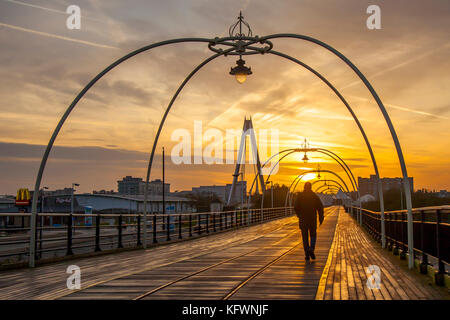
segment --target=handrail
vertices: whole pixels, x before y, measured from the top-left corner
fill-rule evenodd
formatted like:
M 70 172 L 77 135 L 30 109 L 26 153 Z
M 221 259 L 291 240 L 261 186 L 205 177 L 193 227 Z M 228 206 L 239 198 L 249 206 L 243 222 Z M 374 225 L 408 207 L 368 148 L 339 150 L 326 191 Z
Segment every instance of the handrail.
M 450 205 L 415 208 L 411 209 L 414 235 L 415 242 L 413 248 L 413 256 L 420 255 L 421 259 L 419 266 L 420 272 L 424 274 L 428 273 L 428 265 L 430 265 L 430 256 L 434 261 L 434 265 L 437 270 L 435 277 L 436 284 L 441 285 L 445 284 L 445 275 L 447 272 L 445 265 L 450 265 Z M 408 210 L 393 210 L 384 212 L 386 227 L 386 233 L 387 249 L 395 255 L 399 255 L 402 260 L 406 259 L 407 251 L 406 227 Z M 362 225 L 376 241 L 381 241 L 381 216 L 379 212 L 366 209 L 361 209 L 362 221 Z M 349 207 L 345 207 L 346 211 L 349 212 Z
M 153 237 L 153 244 L 177 240 L 188 239 L 208 234 L 231 230 L 258 224 L 292 215 L 294 211 L 292 207 L 278 207 L 274 208 L 247 208 L 224 211 L 202 212 L 188 212 L 156 213 L 147 215 L 147 221 L 144 223 L 143 212 L 118 213 L 110 212 L 76 213 L 72 214 L 64 212 L 38 213 L 35 258 L 42 261 L 56 256 L 61 257 L 121 248 L 141 248 L 143 232 L 145 228 Z M 2 212 L 0 216 L 0 266 L 5 263 L 13 264 L 26 261 L 30 253 L 29 246 L 29 234 L 32 229 L 28 226 L 31 217 L 30 213 L 20 213 Z

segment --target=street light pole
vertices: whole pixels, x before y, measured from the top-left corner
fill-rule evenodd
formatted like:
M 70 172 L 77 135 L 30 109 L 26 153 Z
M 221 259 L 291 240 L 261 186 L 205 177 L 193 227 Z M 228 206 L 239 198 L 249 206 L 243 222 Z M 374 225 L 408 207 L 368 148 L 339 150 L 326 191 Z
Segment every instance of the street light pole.
M 42 243 L 43 231 L 44 219 L 43 215 L 44 209 L 44 199 L 45 197 L 44 190 L 48 189 L 48 187 L 43 187 L 41 190 L 42 193 L 41 198 L 41 213 L 40 222 L 39 239 L 40 239 L 39 246 L 40 254 L 39 252 L 39 257 L 42 258 Z
M 268 184 L 270 183 L 271 185 L 271 206 L 272 210 L 274 207 L 274 203 L 273 190 L 273 181 L 269 181 L 265 183 Z
M 75 214 L 74 213 L 74 188 L 75 186 L 79 186 L 79 184 L 77 183 L 72 183 L 71 194 L 71 215 Z

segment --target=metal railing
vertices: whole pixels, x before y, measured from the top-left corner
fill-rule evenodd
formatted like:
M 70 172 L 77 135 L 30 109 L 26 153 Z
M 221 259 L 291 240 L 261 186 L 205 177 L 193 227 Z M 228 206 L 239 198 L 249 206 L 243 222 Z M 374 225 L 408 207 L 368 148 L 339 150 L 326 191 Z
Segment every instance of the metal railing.
M 437 272 L 436 282 L 442 285 L 443 275 L 447 273 L 447 269 L 450 263 L 450 206 L 435 207 L 415 208 L 412 210 L 413 218 L 413 232 L 414 252 L 415 258 L 420 258 L 420 272 L 426 274 L 431 257 L 436 262 Z M 395 255 L 399 255 L 401 259 L 405 259 L 407 252 L 407 210 L 385 211 L 386 248 Z M 381 242 L 381 224 L 380 213 L 372 211 L 366 209 L 362 209 L 362 225 L 376 241 Z M 351 212 L 350 207 L 345 207 L 346 212 Z M 356 219 L 356 214 L 353 212 L 352 217 Z M 442 280 L 437 280 L 438 276 Z
M 37 217 L 36 248 L 36 260 L 46 260 L 57 257 L 69 256 L 115 249 L 140 247 L 142 242 L 144 223 L 142 213 L 119 214 L 109 213 L 82 214 L 58 213 L 39 213 Z M 147 242 L 155 244 L 176 241 L 248 226 L 288 216 L 293 214 L 293 207 L 281 207 L 277 208 L 249 209 L 219 212 L 155 214 L 149 214 L 146 224 L 148 237 Z M 0 264 L 11 264 L 27 261 L 29 256 L 30 230 L 30 213 L 0 213 Z M 10 224 L 5 224 L 8 219 Z

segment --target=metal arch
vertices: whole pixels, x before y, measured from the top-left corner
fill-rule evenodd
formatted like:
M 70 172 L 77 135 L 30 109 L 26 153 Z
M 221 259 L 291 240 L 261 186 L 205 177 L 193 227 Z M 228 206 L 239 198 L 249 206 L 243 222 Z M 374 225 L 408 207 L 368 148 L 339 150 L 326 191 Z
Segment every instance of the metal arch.
M 412 208 L 411 193 L 407 170 L 402 150 L 398 137 L 391 120 L 380 98 L 368 80 L 354 64 L 345 56 L 337 50 L 329 45 L 317 39 L 308 36 L 293 34 L 275 34 L 273 35 L 266 36 L 262 39 L 287 38 L 292 38 L 304 40 L 317 44 L 326 49 L 334 54 L 347 64 L 358 76 L 370 92 L 377 103 L 389 128 L 393 141 L 395 145 L 402 173 L 408 214 L 407 232 L 408 236 L 408 253 L 409 255 L 408 264 L 410 270 L 414 267 L 413 231 Z M 382 239 L 383 247 L 385 247 L 385 235 Z M 385 234 L 384 225 L 382 222 L 382 234 Z M 384 223 L 384 214 L 384 213 L 383 211 L 381 218 Z M 381 181 L 379 181 L 379 189 L 381 186 Z
M 328 150 L 320 148 L 310 148 L 315 150 L 308 151 L 310 152 L 314 152 L 314 151 L 327 155 L 337 162 L 346 173 L 351 183 L 354 190 L 357 191 L 357 187 L 353 180 L 352 179 L 353 175 L 351 172 L 350 168 L 346 165 L 344 166 L 342 163 L 346 163 L 339 157 L 336 157 L 339 159 L 336 159 L 333 155 L 335 154 L 331 152 L 330 151 L 331 155 L 325 152 L 325 151 L 329 151 Z M 266 184 L 269 179 L 274 169 L 281 161 L 283 159 L 289 155 L 293 153 L 299 153 L 304 152 L 299 149 L 293 149 L 293 150 L 286 154 L 281 157 L 274 166 L 269 173 L 268 177 L 267 175 Z M 346 171 L 350 171 L 351 175 Z M 253 187 L 254 182 L 253 184 L 252 182 L 252 187 Z M 281 153 L 279 151 L 278 155 Z M 339 160 L 342 162 L 341 164 Z M 252 188 L 251 189 L 250 191 L 252 191 Z
M 327 184 L 323 184 L 323 185 L 318 187 L 314 192 L 317 192 L 315 193 L 320 192 L 318 191 L 325 187 L 334 188 L 338 190 L 341 190 L 341 188 L 337 185 L 332 184 L 328 185 Z
M 334 153 L 326 149 L 320 148 L 312 148 L 312 152 L 316 151 L 327 155 L 337 162 L 339 165 L 340 164 L 343 170 L 346 171 L 346 168 L 350 171 L 351 177 L 347 171 L 346 173 L 349 178 L 350 182 L 352 182 L 352 177 L 355 184 L 352 183 L 352 186 L 354 189 L 360 191 L 357 189 L 357 185 L 352 172 L 351 171 L 351 170 L 341 158 Z M 276 156 L 281 154 L 284 153 L 289 152 L 288 154 L 284 155 L 278 160 L 277 161 L 275 165 L 271 170 L 266 180 L 268 181 L 275 167 L 280 163 L 283 158 L 293 153 L 298 152 L 304 152 L 300 150 L 302 149 L 296 148 L 292 148 L 288 149 L 285 149 L 273 155 L 266 160 L 261 167 L 263 167 L 272 159 Z M 256 177 L 255 177 L 252 183 L 250 191 L 251 194 L 251 192 L 255 183 Z M 334 155 L 338 158 L 338 160 L 331 155 L 324 152 L 326 151 Z M 340 163 L 339 163 L 339 160 L 343 163 L 345 167 Z
M 324 184 L 331 183 L 333 184 L 331 185 L 337 186 L 343 190 L 344 190 L 344 188 L 340 183 L 335 180 L 327 179 L 329 180 L 317 180 L 313 182 L 324 182 Z M 311 186 L 314 186 L 315 184 L 316 183 L 311 183 Z
M 196 67 L 184 80 L 178 88 L 168 105 L 161 120 L 153 143 L 152 150 L 150 155 L 146 178 L 146 183 L 144 189 L 144 205 L 143 216 L 145 222 L 144 226 L 145 226 L 143 233 L 143 247 L 146 248 L 147 244 L 147 230 L 146 226 L 147 208 L 148 188 L 153 160 L 160 134 L 164 125 L 166 119 L 176 99 L 184 87 L 196 72 L 197 72 L 205 65 L 209 62 L 218 57 L 222 55 L 226 55 L 230 52 L 237 49 L 233 47 L 226 50 L 219 50 L 219 52 L 214 55 L 209 57 Z M 251 44 L 258 41 L 258 39 L 247 42 L 247 45 Z
M 285 207 L 287 203 L 287 200 L 290 194 L 294 193 L 295 190 L 300 180 L 299 178 L 308 173 L 312 173 L 317 172 L 320 170 L 310 170 L 311 171 L 307 171 L 303 172 L 296 177 L 291 184 L 288 190 L 285 201 Z M 322 172 L 327 172 L 332 174 L 339 178 L 340 181 L 343 182 L 344 186 L 348 193 L 350 193 L 349 189 L 345 182 L 339 175 L 334 172 L 330 170 L 321 170 L 319 171 Z M 293 189 L 291 193 L 291 189 L 294 184 L 295 183 L 296 183 Z
M 340 188 L 344 189 L 342 185 L 337 181 L 332 179 L 325 179 L 321 180 L 317 180 L 311 183 L 312 188 L 315 184 L 322 182 L 327 183 L 327 182 L 331 182 L 337 184 Z
M 300 181 L 300 179 L 303 175 L 308 173 L 323 172 L 330 173 L 337 177 L 343 184 L 345 187 L 346 191 L 350 193 L 350 191 L 347 185 L 343 179 L 336 173 L 330 170 L 325 170 L 327 169 L 322 170 L 312 170 L 303 172 L 294 179 L 289 188 L 288 191 L 289 193 L 294 183 L 296 183 L 294 187 L 293 191 L 295 191 L 297 185 Z
M 316 148 L 318 152 L 327 153 L 327 155 L 334 159 L 335 161 L 339 163 L 340 160 L 340 162 L 342 163 L 341 168 L 343 164 L 344 165 L 346 169 L 343 168 L 345 172 L 346 170 L 350 175 L 349 177 L 350 181 L 354 181 L 352 183 L 353 188 L 356 190 L 357 188 L 357 184 L 353 174 L 351 170 L 344 160 L 339 156 L 335 153 L 329 150 L 322 148 Z M 335 159 L 339 159 L 339 161 Z
M 309 152 L 313 152 L 315 151 L 327 155 L 337 162 L 342 168 L 347 175 L 351 183 L 354 190 L 358 193 L 358 198 L 360 195 L 359 188 L 353 183 L 354 177 L 350 169 L 346 164 L 340 157 L 336 155 L 337 160 L 333 155 L 335 155 L 334 153 L 326 149 L 320 148 L 310 148 L 313 149 Z M 282 153 L 286 153 L 278 160 L 267 176 L 266 183 L 268 182 L 271 175 L 274 169 L 284 158 L 293 153 L 300 152 L 304 152 L 298 148 L 293 148 L 291 149 L 286 149 L 279 152 L 269 158 L 262 166 L 263 167 L 274 157 Z M 250 198 L 252 192 L 255 181 L 259 175 L 255 175 L 255 177 L 253 180 L 250 191 Z M 263 207 L 264 195 L 263 193 L 261 200 L 262 204 Z M 348 171 L 347 170 L 351 172 L 351 177 Z M 342 163 L 345 163 L 345 168 L 344 166 Z M 330 153 L 326 153 L 327 150 Z
M 321 189 L 328 189 L 337 191 L 342 190 L 338 187 L 333 185 L 323 185 L 321 186 L 314 191 L 317 193 L 319 193 L 325 191 Z
M 322 191 L 320 191 L 326 195 L 334 195 L 336 196 L 339 190 L 337 189 L 332 188 L 328 188 L 326 189 Z
M 106 74 L 118 65 L 132 57 L 138 54 L 161 46 L 185 42 L 203 42 L 208 43 L 214 40 L 205 38 L 204 38 L 178 38 L 180 39 L 175 39 L 158 42 L 133 51 L 115 61 L 98 74 L 85 86 L 68 107 L 55 128 L 43 155 L 36 179 L 32 203 L 32 213 L 30 219 L 30 230 L 29 267 L 35 267 L 35 252 L 36 220 L 38 193 L 36 190 L 39 190 L 42 177 L 48 157 L 55 141 L 63 125 L 68 117 L 79 101 L 94 84 Z
M 372 148 L 365 132 L 359 120 L 353 110 L 350 106 L 346 100 L 338 90 L 323 76 L 313 68 L 297 59 L 283 53 L 273 50 L 268 53 L 271 53 L 292 61 L 307 69 L 315 75 L 325 83 L 339 98 L 344 104 L 352 116 L 360 131 L 367 146 L 378 182 L 378 191 L 380 206 L 381 225 L 382 233 L 382 243 L 383 249 L 385 246 L 385 233 L 384 210 L 384 201 L 381 182 L 378 168 Z M 362 224 L 361 215 L 361 210 L 360 208 L 359 217 L 359 223 Z
M 350 106 L 346 100 L 338 90 L 323 76 L 313 68 L 297 59 L 292 57 L 288 55 L 271 49 L 268 53 L 270 53 L 279 56 L 292 61 L 298 64 L 311 72 L 315 75 L 327 85 L 339 98 L 344 104 L 352 116 L 358 127 L 362 135 L 368 149 L 372 162 L 374 169 L 378 182 L 378 193 L 380 205 L 380 210 L 382 233 L 382 242 L 384 248 L 385 246 L 385 238 L 384 207 L 384 200 L 379 172 L 378 168 L 372 148 L 365 132 L 359 120 L 353 110 Z M 359 221 L 361 225 L 361 208 L 359 214 Z M 356 185 L 356 180 L 353 178 Z M 273 159 L 271 157 L 269 160 Z
M 249 40 L 262 43 L 270 39 L 279 38 L 293 38 L 308 41 L 319 45 L 333 53 L 346 63 L 359 77 L 369 90 L 377 103 L 383 115 L 391 133 L 396 149 L 402 171 L 408 215 L 408 239 L 409 267 L 413 268 L 413 245 L 412 222 L 412 212 L 411 195 L 409 182 L 405 163 L 401 147 L 395 130 L 388 114 L 381 100 L 370 83 L 354 64 L 338 51 L 324 42 L 311 37 L 295 34 L 275 34 L 260 38 L 258 37 L 239 37 L 239 39 L 235 39 L 235 37 L 217 38 L 213 40 L 205 38 L 186 38 L 169 40 L 150 45 L 134 51 L 118 60 L 108 67 L 94 78 L 79 94 L 68 108 L 58 124 L 52 136 L 44 154 L 36 181 L 35 191 L 39 189 L 40 183 L 47 158 L 56 137 L 66 119 L 76 104 L 87 91 L 105 74 L 120 63 L 141 52 L 163 45 L 181 42 L 213 42 L 218 43 L 219 41 L 234 40 Z M 34 247 L 37 204 L 37 191 L 33 197 L 31 225 L 30 266 L 34 268 L 34 259 L 35 251 Z M 384 222 L 384 204 L 380 219 Z M 381 188 L 381 182 L 378 178 L 378 183 L 379 191 Z M 382 233 L 384 236 L 384 224 L 382 222 Z
M 224 52 L 220 53 L 217 53 L 213 55 L 206 59 L 195 68 L 191 72 L 183 81 L 176 91 L 169 103 L 165 111 L 161 120 L 156 134 L 154 140 L 151 152 L 150 154 L 146 177 L 146 181 L 144 189 L 143 216 L 144 223 L 143 234 L 143 247 L 147 249 L 147 209 L 148 191 L 148 187 L 154 156 L 159 138 L 161 132 L 164 125 L 166 119 L 175 101 L 179 94 L 191 78 L 204 66 L 211 61 L 224 54 Z M 234 48 L 229 48 L 225 52 L 234 50 Z
M 246 40 L 248 42 L 240 43 L 240 47 L 246 47 L 257 42 L 264 43 L 270 43 L 270 41 L 262 40 L 256 37 L 242 37 L 238 38 L 234 37 L 226 37 L 222 38 L 216 38 L 212 39 L 208 38 L 180 38 L 162 41 L 148 45 L 133 51 L 118 59 L 111 64 L 99 73 L 82 89 L 69 106 L 61 118 L 53 132 L 42 158 L 36 179 L 34 190 L 39 190 L 40 185 L 47 160 L 54 143 L 63 125 L 74 108 L 81 99 L 94 84 L 115 67 L 138 54 L 159 47 L 167 45 L 188 42 L 212 43 L 217 44 L 231 40 Z M 36 220 L 38 193 L 34 191 L 32 203 L 32 211 L 30 219 L 30 232 L 29 267 L 35 267 L 35 248 L 36 226 Z M 220 51 L 217 55 L 225 55 L 229 52 L 236 50 L 237 45 L 229 49 Z M 264 53 L 264 48 L 255 52 Z

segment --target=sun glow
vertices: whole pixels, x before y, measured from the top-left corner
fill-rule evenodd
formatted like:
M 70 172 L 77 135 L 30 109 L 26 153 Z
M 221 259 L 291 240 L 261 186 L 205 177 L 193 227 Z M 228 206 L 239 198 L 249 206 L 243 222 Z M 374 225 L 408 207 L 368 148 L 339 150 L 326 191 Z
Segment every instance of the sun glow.
M 316 173 L 309 173 L 305 174 L 303 177 L 302 175 L 301 181 L 303 181 L 303 182 L 311 180 L 316 179 L 317 175 Z

